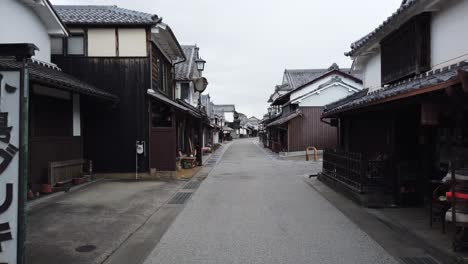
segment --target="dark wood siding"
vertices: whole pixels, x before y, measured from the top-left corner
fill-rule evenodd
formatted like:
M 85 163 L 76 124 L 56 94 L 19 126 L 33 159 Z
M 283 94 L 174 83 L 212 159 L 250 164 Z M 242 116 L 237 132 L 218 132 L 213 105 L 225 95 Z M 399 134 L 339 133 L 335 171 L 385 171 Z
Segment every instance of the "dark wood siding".
M 299 151 L 304 151 L 309 146 L 314 146 L 319 149 L 332 148 L 336 147 L 337 137 L 337 129 L 319 121 L 323 111 L 323 107 L 299 107 L 304 116 L 296 118 L 288 122 L 288 132 L 289 150 L 290 152 Z
M 116 94 L 121 101 L 114 107 L 108 103 L 91 98 L 82 98 L 82 115 L 85 158 L 92 159 L 95 172 L 135 172 L 135 147 L 136 141 L 143 140 L 148 144 L 149 133 L 148 122 L 148 105 L 146 93 L 150 86 L 150 71 L 149 58 L 103 58 L 54 56 L 53 60 L 62 70 L 94 85 L 99 88 Z M 148 153 L 139 157 L 139 165 L 140 171 L 148 171 Z
M 177 137 L 175 115 L 174 110 L 172 107 L 160 102 L 154 100 L 151 103 L 152 118 L 149 120 L 151 128 L 150 149 L 150 167 L 154 168 L 158 171 L 176 171 L 176 153 Z
M 153 43 L 151 51 L 151 67 L 152 89 L 158 90 L 166 95 L 171 99 L 174 99 L 175 96 L 173 84 L 173 75 L 172 71 L 173 71 L 171 63 L 170 63 L 157 47 Z
M 30 99 L 30 138 L 29 142 L 30 146 L 30 173 L 28 182 L 35 193 L 40 190 L 40 185 L 48 182 L 48 164 L 52 161 L 60 161 L 83 158 L 82 137 L 78 136 L 73 136 L 72 129 L 73 119 L 72 100 L 66 99 L 60 99 L 37 95 L 32 93 Z

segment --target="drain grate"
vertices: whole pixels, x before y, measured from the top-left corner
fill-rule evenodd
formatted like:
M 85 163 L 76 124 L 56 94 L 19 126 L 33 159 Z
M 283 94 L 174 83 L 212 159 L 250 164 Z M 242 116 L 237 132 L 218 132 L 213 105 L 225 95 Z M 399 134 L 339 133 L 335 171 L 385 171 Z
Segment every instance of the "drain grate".
M 190 182 L 186 184 L 183 188 L 184 189 L 197 189 L 199 187 L 200 183 L 200 181 L 190 181 Z
M 94 245 L 82 245 L 84 246 L 80 246 L 74 249 L 76 250 L 76 251 L 81 253 L 85 253 L 94 251 L 97 247 Z
M 184 192 L 178 192 L 169 202 L 168 204 L 183 204 L 188 200 L 192 193 Z
M 440 264 L 432 258 L 430 257 L 405 257 L 400 259 L 407 264 Z

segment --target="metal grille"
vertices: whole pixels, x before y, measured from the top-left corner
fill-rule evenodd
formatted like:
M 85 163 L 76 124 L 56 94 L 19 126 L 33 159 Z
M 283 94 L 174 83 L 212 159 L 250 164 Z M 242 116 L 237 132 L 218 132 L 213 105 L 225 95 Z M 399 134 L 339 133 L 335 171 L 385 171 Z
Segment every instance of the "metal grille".
M 405 257 L 400 259 L 407 264 L 440 264 L 432 258 L 430 257 Z
M 190 197 L 192 193 L 186 192 L 178 192 L 169 202 L 168 204 L 184 204 Z
M 197 189 L 199 187 L 200 183 L 200 181 L 191 181 L 187 183 L 183 188 L 184 189 Z

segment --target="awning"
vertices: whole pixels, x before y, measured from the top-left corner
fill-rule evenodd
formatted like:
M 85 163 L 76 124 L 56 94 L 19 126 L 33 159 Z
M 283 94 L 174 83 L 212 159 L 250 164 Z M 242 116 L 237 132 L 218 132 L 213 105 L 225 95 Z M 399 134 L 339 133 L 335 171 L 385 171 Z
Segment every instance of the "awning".
M 235 130 L 229 127 L 224 126 L 223 129 L 222 127 L 223 132 L 230 132 Z
M 365 90 L 328 105 L 325 108 L 322 118 L 329 118 L 334 117 L 339 113 L 354 110 L 398 100 L 415 96 L 444 89 L 451 86 L 461 83 L 460 75 L 468 71 L 468 62 L 461 62 L 461 63 L 440 69 L 424 73 L 420 75 L 372 92 Z
M 268 124 L 266 127 L 276 126 L 281 125 L 295 118 L 303 115 L 301 111 L 297 110 L 297 111 L 289 113 L 289 114 L 273 122 Z
M 191 115 L 197 118 L 201 118 L 202 114 L 200 110 L 189 103 L 183 100 L 179 99 L 177 99 L 177 101 L 180 105 L 184 106 L 187 110 L 186 111 Z
M 113 101 L 118 101 L 118 97 L 115 95 L 106 91 L 99 89 L 92 85 L 78 79 L 73 76 L 63 72 L 55 65 L 43 63 L 32 60 L 28 63 L 29 77 L 30 80 L 38 83 L 60 89 L 100 98 Z M 12 58 L 0 58 L 0 69 L 21 69 L 23 66 L 22 62 L 19 62 Z
M 188 111 L 189 110 L 185 107 L 171 100 L 165 96 L 151 89 L 148 89 L 147 92 L 151 97 L 156 99 L 162 102 L 170 105 L 180 110 L 184 111 Z

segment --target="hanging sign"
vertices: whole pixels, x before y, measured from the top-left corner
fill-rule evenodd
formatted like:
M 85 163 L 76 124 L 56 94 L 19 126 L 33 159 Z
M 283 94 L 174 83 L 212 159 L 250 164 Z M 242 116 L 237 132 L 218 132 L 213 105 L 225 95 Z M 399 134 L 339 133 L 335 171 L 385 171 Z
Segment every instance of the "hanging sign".
M 6 263 L 10 264 L 17 263 L 18 225 L 18 213 L 19 151 L 19 136 L 20 114 L 20 71 L 0 71 L 0 263 Z

